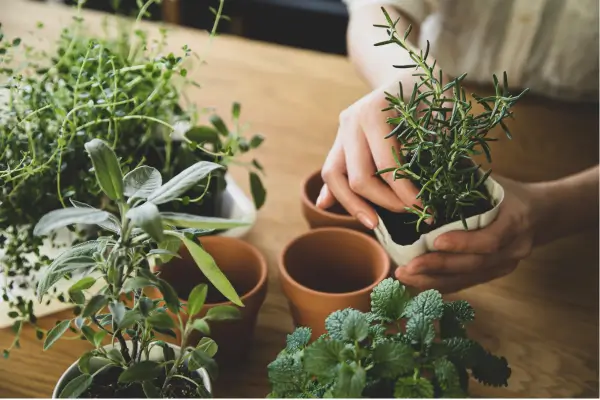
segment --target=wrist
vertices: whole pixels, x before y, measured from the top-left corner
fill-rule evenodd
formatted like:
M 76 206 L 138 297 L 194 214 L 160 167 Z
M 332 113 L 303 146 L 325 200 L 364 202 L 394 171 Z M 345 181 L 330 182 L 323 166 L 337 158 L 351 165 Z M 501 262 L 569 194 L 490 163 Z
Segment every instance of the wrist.
M 559 199 L 560 193 L 553 181 L 527 184 L 530 194 L 530 224 L 533 234 L 533 242 L 534 246 L 545 244 L 555 239 L 553 224 L 561 219 L 560 216 L 561 209 L 558 205 L 562 202 Z

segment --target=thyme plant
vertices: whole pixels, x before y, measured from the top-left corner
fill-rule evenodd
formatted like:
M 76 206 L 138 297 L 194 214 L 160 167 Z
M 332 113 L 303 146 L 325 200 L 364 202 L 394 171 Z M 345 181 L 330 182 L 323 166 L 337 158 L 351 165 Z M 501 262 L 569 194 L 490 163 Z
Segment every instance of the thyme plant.
M 233 306 L 214 307 L 203 319 L 193 319 L 205 302 L 208 286 L 202 283 L 191 292 L 186 309 L 181 306 L 176 292 L 169 284 L 150 271 L 150 259 L 177 257 L 178 246 L 185 245 L 202 272 L 222 294 L 236 305 L 243 305 L 236 292 L 209 254 L 195 241 L 195 237 L 214 229 L 244 225 L 236 221 L 160 211 L 157 206 L 175 200 L 211 173 L 223 166 L 201 160 L 163 184 L 160 172 L 149 166 L 138 166 L 123 177 L 117 157 L 108 144 L 97 138 L 84 145 L 93 165 L 96 180 L 102 192 L 117 208 L 116 214 L 71 199 L 73 206 L 52 211 L 42 217 L 33 230 L 37 237 L 73 224 L 97 224 L 111 234 L 69 247 L 45 270 L 38 283 L 37 296 L 40 301 L 47 295 L 54 284 L 67 277 L 78 277 L 68 291 L 71 299 L 77 306 L 72 319 L 59 322 L 45 337 L 44 350 L 48 349 L 71 328 L 93 345 L 94 349 L 82 355 L 78 363 L 81 375 L 68 383 L 62 390 L 61 397 L 78 397 L 86 393 L 96 396 L 94 382 L 110 370 L 118 369 L 118 390 L 124 391 L 131 385 L 141 385 L 147 397 L 180 397 L 182 393 L 174 392 L 173 381 L 178 379 L 190 383 L 201 396 L 206 394 L 200 380 L 191 372 L 205 366 L 212 374 L 216 365 L 212 359 L 217 346 L 213 341 L 204 339 L 196 348 L 186 348 L 177 353 L 163 341 L 156 339 L 156 333 L 174 335 L 171 329 L 180 328 L 183 346 L 194 329 L 210 335 L 207 320 L 238 318 L 239 311 Z M 155 346 L 162 347 L 164 360 L 150 360 L 150 351 Z M 156 300 L 147 296 L 146 289 L 157 287 L 165 298 Z M 184 311 L 191 318 L 184 324 L 180 315 Z M 84 294 L 95 286 L 90 296 Z M 105 349 L 107 342 L 114 348 Z M 168 310 L 177 317 L 172 319 Z
M 441 69 L 436 69 L 436 62 L 428 63 L 430 46 L 428 41 L 425 51 L 415 52 L 406 40 L 411 31 L 411 25 L 402 37 L 398 35 L 395 28 L 398 21 L 393 21 L 386 10 L 382 8 L 387 24 L 375 26 L 386 30 L 390 39 L 376 44 L 376 46 L 393 44 L 398 46 L 408 53 L 413 63 L 406 65 L 394 65 L 395 68 L 415 69 L 413 76 L 418 78 L 407 100 L 404 96 L 404 89 L 400 81 L 398 95 L 385 93 L 390 106 L 383 111 L 393 110 L 398 114 L 386 121 L 395 127 L 385 138 L 394 138 L 400 146 L 400 153 L 393 149 L 397 166 L 379 170 L 378 174 L 393 172 L 394 179 L 410 179 L 420 190 L 417 198 L 421 200 L 423 207 L 414 205 L 406 209 L 418 217 L 416 228 L 419 232 L 423 220 L 432 219 L 431 229 L 460 219 L 467 229 L 466 218 L 487 211 L 494 206 L 485 185 L 492 170 L 482 173 L 480 166 L 473 162 L 472 157 L 483 152 L 488 162 L 492 161 L 489 143 L 498 139 L 488 137 L 489 131 L 499 125 L 510 140 L 512 135 L 503 120 L 514 115 L 509 109 L 529 90 L 524 90 L 516 96 L 510 95 L 506 72 L 501 85 L 497 77 L 493 76 L 495 94 L 487 97 L 473 96 L 477 104 L 483 107 L 484 112 L 475 115 L 472 103 L 467 97 L 464 89 L 461 85 L 467 74 L 462 75 L 444 84 Z
M 107 201 L 96 181 L 87 173 L 91 165 L 83 150 L 83 144 L 95 137 L 104 140 L 119 154 L 121 167 L 126 173 L 142 163 L 157 168 L 167 180 L 201 160 L 215 162 L 225 167 L 239 162 L 237 157 L 261 145 L 263 138 L 259 134 L 246 139 L 240 119 L 240 104 L 232 105 L 232 127 L 227 126 L 223 119 L 207 108 L 199 108 L 187 98 L 186 92 L 199 85 L 189 75 L 195 65 L 204 62 L 204 55 L 198 55 L 186 44 L 176 53 L 167 52 L 168 32 L 161 27 L 158 36 L 144 29 L 140 23 L 155 0 L 138 1 L 139 12 L 135 21 L 112 19 L 105 22 L 103 35 L 90 35 L 81 9 L 85 1 L 79 0 L 72 24 L 63 29 L 54 51 L 42 51 L 18 38 L 9 39 L 0 32 L 0 263 L 3 270 L 2 301 L 10 303 L 16 331 L 20 321 L 36 322 L 32 301 L 20 293 L 35 287 L 38 272 L 52 261 L 40 251 L 45 239 L 55 246 L 62 246 L 53 232 L 46 239 L 33 234 L 33 227 L 40 217 L 51 210 L 68 205 L 74 199 L 108 211 L 116 211 L 115 205 Z M 225 168 L 215 171 L 178 200 L 160 206 L 162 211 L 185 212 L 202 215 L 214 215 L 218 196 L 225 186 Z M 256 207 L 260 208 L 265 203 L 265 190 L 260 179 L 261 165 L 255 160 L 244 165 L 250 169 L 250 183 Z M 219 22 L 224 17 L 222 0 L 215 12 L 215 22 L 209 36 L 209 46 L 216 35 Z M 69 301 L 67 294 L 54 293 L 59 301 Z M 85 232 L 75 231 L 77 240 L 85 240 Z M 37 26 L 43 32 L 43 23 Z
M 472 308 L 466 301 L 444 302 L 440 293 L 434 290 L 425 291 L 412 298 L 404 286 L 390 277 L 375 287 L 371 295 L 371 312 L 365 313 L 350 308 L 334 312 L 324 321 L 328 333 L 310 344 L 311 328 L 300 327 L 287 337 L 287 346 L 267 368 L 272 390 L 269 398 L 463 398 L 468 395 L 469 373 L 481 384 L 495 386 L 506 386 L 511 373 L 505 358 L 492 355 L 476 341 L 469 339 L 465 326 L 476 317 Z

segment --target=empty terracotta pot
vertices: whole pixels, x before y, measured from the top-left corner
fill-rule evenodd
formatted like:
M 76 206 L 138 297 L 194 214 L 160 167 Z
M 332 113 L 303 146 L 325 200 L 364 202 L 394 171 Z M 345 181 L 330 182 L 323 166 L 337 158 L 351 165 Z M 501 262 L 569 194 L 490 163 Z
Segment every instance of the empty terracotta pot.
M 316 201 L 324 182 L 321 177 L 321 171 L 317 170 L 306 178 L 303 183 L 301 196 L 302 210 L 303 215 L 312 229 L 322 227 L 342 227 L 356 230 L 372 234 L 374 233 L 367 228 L 355 218 L 350 215 L 339 203 L 326 210 L 321 209 L 316 207 Z
M 389 275 L 390 267 L 388 256 L 376 240 L 363 233 L 344 228 L 327 227 L 315 229 L 298 237 L 288 244 L 280 256 L 279 269 L 282 288 L 289 301 L 293 319 L 297 326 L 311 327 L 313 341 L 325 332 L 325 320 L 332 312 L 350 307 L 365 312 L 370 311 L 370 293 L 375 286 Z
M 206 236 L 200 238 L 200 242 L 205 250 L 215 259 L 216 263 L 229 280 L 236 290 L 244 305 L 240 310 L 242 319 L 230 321 L 213 321 L 209 322 L 211 333 L 210 337 L 216 342 L 219 348 L 215 358 L 219 363 L 230 364 L 244 359 L 251 348 L 258 312 L 264 301 L 267 290 L 267 264 L 261 253 L 253 246 L 239 239 L 219 236 Z M 155 271 L 160 273 L 160 277 L 172 285 L 179 295 L 181 302 L 185 303 L 189 294 L 194 287 L 201 283 L 209 284 L 206 302 L 198 316 L 203 317 L 209 309 L 218 305 L 234 305 L 225 299 L 208 281 L 196 265 L 185 247 L 179 252 L 182 259 L 174 258 L 166 264 L 155 267 Z M 203 336 L 200 332 L 194 331 L 187 344 L 194 347 Z M 179 340 L 181 332 L 176 332 Z

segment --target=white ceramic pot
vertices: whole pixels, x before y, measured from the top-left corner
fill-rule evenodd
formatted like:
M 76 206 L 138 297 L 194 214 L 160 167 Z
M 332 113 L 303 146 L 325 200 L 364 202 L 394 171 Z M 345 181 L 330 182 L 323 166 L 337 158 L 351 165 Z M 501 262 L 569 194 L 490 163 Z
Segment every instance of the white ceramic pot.
M 403 266 L 410 262 L 413 259 L 428 252 L 435 251 L 433 244 L 436 238 L 442 234 L 452 231 L 465 230 L 462 220 L 456 221 L 438 228 L 421 236 L 417 241 L 409 245 L 400 245 L 394 242 L 380 217 L 378 226 L 375 230 L 376 237 L 388 253 L 396 265 Z M 466 219 L 468 230 L 473 230 L 482 228 L 488 226 L 496 217 L 499 211 L 499 208 L 504 198 L 504 191 L 501 185 L 490 177 L 484 182 L 487 189 L 491 196 L 493 208 L 485 213 L 473 216 Z
M 81 374 L 76 361 L 62 374 L 56 385 L 52 394 L 52 399 L 57 399 L 64 388 L 71 380 L 81 375 Z M 203 367 L 195 371 L 200 377 L 208 393 L 212 394 L 212 386 L 208 373 Z M 149 359 L 155 361 L 159 361 L 163 359 L 163 354 L 161 346 L 153 346 L 150 351 Z M 106 365 L 105 360 L 98 358 L 92 358 L 90 368 L 93 373 L 104 365 Z M 174 345 L 167 343 L 174 351 L 176 356 L 178 355 L 181 350 L 179 346 Z M 103 348 L 109 350 L 117 346 L 113 345 L 108 345 Z M 132 346 L 132 341 L 127 341 L 128 348 Z

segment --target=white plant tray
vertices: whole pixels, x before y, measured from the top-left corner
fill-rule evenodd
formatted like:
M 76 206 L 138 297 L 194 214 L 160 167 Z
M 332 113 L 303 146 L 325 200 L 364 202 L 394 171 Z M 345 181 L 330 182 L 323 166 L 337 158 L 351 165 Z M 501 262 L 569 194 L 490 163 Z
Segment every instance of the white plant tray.
M 257 212 L 253 202 L 236 183 L 229 173 L 225 177 L 227 184 L 226 189 L 218 200 L 219 208 L 217 213 L 219 217 L 235 219 L 248 222 L 247 226 L 234 228 L 220 233 L 217 235 L 232 237 L 242 237 L 246 235 L 255 223 Z M 38 317 L 42 317 L 71 308 L 71 304 L 53 300 L 47 305 L 45 301 L 41 304 L 36 301 L 34 287 L 26 290 L 15 288 L 10 291 L 13 296 L 22 296 L 25 300 L 34 299 L 34 314 Z M 0 329 L 10 327 L 14 322 L 7 314 L 11 311 L 8 303 L 0 297 Z M 52 259 L 61 253 L 67 247 L 53 248 L 47 240 L 40 249 L 40 253 Z M 75 239 L 74 235 L 66 229 L 58 231 L 56 243 L 68 245 Z M 60 294 L 66 292 L 71 285 L 83 276 L 79 276 L 71 279 L 58 282 L 55 286 Z M 0 287 L 4 287 L 6 283 L 6 277 L 4 276 L 3 251 L 0 250 Z M 88 290 L 88 294 L 92 295 L 100 289 L 101 285 L 97 284 Z M 27 255 L 27 259 L 32 259 L 35 255 Z M 15 282 L 19 278 L 10 278 Z M 24 279 L 31 280 L 31 276 Z M 38 276 L 41 271 L 36 272 Z

